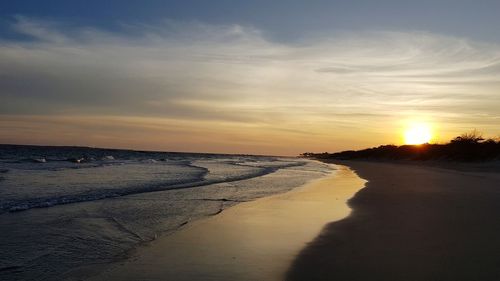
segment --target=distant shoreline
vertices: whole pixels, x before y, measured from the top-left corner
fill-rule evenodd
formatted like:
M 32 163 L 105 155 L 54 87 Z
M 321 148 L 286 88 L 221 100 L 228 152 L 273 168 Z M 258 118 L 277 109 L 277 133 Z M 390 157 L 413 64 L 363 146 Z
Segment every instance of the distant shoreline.
M 308 158 L 330 164 L 347 163 L 351 163 L 349 164 L 360 162 L 388 164 L 402 165 L 409 166 L 419 166 L 433 168 L 445 169 L 458 171 L 471 172 L 476 172 L 495 173 L 500 172 L 500 160 L 483 161 L 475 162 L 452 161 L 446 160 L 401 160 L 379 159 L 354 159 L 350 160 L 330 159 L 326 159 Z
M 149 150 L 129 148 L 119 148 L 99 147 L 80 145 L 52 145 L 30 144 L 20 144 L 0 143 L 0 149 L 17 148 L 26 148 L 55 149 L 64 149 L 87 150 L 94 150 L 117 151 L 124 151 L 140 153 L 156 153 L 179 154 L 208 155 L 206 156 L 215 155 L 242 156 L 272 157 L 295 158 L 294 156 L 267 155 L 256 154 L 234 153 L 201 152 L 179 151 L 153 150 Z

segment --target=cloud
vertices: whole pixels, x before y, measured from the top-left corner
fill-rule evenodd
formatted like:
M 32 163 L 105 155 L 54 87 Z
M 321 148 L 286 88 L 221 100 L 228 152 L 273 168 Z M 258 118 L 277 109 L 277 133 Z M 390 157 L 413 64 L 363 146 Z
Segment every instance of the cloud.
M 55 22 L 43 21 L 39 20 L 35 21 L 23 16 L 18 15 L 14 17 L 16 21 L 12 26 L 13 31 L 26 36 L 31 37 L 35 39 L 43 42 L 58 43 L 63 43 L 68 40 L 64 35 L 57 30 L 58 26 Z
M 230 122 L 290 132 L 331 136 L 338 130 L 369 130 L 382 135 L 381 124 L 394 123 L 403 118 L 425 117 L 455 125 L 461 119 L 465 124 L 472 120 L 479 122 L 476 114 L 484 114 L 496 120 L 500 114 L 500 46 L 423 32 L 369 32 L 307 38 L 286 44 L 270 40 L 259 30 L 239 25 L 209 25 L 201 23 L 167 21 L 153 25 L 140 24 L 124 25 L 119 33 L 84 27 L 71 27 L 60 23 L 17 17 L 11 28 L 30 40 L 0 40 L 0 114 L 12 116 L 80 116 L 115 116 L 143 118 L 164 118 L 168 120 Z

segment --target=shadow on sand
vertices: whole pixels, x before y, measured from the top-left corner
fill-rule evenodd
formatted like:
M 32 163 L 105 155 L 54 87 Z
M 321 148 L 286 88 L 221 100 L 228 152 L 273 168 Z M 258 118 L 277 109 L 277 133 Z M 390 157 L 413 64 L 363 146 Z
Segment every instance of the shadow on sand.
M 420 281 L 439 280 L 468 281 L 473 280 L 492 281 L 500 279 L 500 225 L 497 220 L 500 215 L 500 193 L 498 187 L 500 180 L 500 173 L 472 173 L 418 166 L 360 162 L 342 162 L 341 164 L 350 166 L 361 177 L 369 181 L 366 187 L 357 193 L 350 202 L 353 212 L 348 218 L 327 225 L 319 236 L 300 252 L 287 273 L 286 281 L 336 280 L 343 281 L 372 280 L 396 281 L 407 280 Z

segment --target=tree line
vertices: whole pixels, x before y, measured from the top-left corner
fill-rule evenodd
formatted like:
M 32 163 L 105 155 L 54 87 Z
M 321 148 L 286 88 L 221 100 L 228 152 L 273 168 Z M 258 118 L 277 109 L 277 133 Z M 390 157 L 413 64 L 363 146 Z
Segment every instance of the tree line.
M 303 157 L 322 159 L 350 160 L 354 159 L 381 160 L 431 160 L 462 161 L 467 162 L 500 160 L 500 138 L 491 138 L 485 139 L 481 134 L 474 130 L 456 137 L 447 143 L 443 144 L 432 144 L 428 143 L 417 145 L 383 145 L 371 148 L 359 150 L 350 150 L 333 153 L 313 153 L 307 152 L 300 155 Z

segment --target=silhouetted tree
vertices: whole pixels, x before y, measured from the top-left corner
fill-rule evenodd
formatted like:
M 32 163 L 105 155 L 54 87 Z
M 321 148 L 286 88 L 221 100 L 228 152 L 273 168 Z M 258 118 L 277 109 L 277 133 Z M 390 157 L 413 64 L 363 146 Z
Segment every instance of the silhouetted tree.
M 474 129 L 474 130 L 468 133 L 465 133 L 451 140 L 451 143 L 459 143 L 476 144 L 480 142 L 486 140 L 482 137 L 482 133 L 481 133 Z

